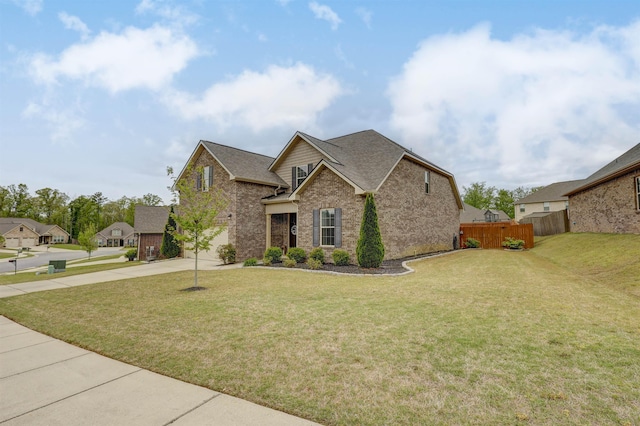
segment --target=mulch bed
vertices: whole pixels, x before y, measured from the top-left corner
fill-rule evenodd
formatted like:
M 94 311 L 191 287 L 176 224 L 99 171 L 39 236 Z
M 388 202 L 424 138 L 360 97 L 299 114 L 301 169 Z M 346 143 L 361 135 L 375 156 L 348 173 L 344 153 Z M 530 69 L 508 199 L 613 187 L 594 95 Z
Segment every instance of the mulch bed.
M 420 259 L 437 255 L 445 252 L 436 252 L 417 256 L 407 257 L 399 259 L 385 260 L 379 268 L 363 268 L 357 265 L 337 266 L 331 263 L 322 264 L 320 271 L 329 271 L 338 273 L 351 274 L 376 275 L 395 274 L 401 274 L 409 271 L 409 269 L 404 268 L 402 265 L 403 262 L 410 260 Z M 306 263 L 298 263 L 295 267 L 286 269 L 294 269 L 311 270 Z M 275 263 L 270 266 L 272 267 L 281 268 L 286 268 L 283 263 Z

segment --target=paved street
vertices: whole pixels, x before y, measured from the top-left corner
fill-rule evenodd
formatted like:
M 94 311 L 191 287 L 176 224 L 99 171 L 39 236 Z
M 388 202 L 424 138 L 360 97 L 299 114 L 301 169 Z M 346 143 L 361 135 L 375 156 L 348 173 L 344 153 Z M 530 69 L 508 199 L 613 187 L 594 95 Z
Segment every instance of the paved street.
M 45 247 L 37 247 L 28 252 L 34 256 L 28 257 L 19 257 L 17 271 L 48 265 L 50 260 L 72 260 L 88 258 L 87 252 L 79 250 L 65 250 L 52 247 L 47 251 Z M 116 254 L 120 254 L 124 255 L 124 251 L 117 247 L 113 248 L 103 247 L 92 253 L 91 258 Z M 9 272 L 14 272 L 14 264 L 9 262 L 9 259 L 0 259 L 0 273 Z

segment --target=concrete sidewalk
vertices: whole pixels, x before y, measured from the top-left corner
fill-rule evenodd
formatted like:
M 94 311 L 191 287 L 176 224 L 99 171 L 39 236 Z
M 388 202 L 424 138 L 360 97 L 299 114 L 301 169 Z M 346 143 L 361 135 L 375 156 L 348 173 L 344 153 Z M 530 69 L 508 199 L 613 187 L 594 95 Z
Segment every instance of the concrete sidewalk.
M 91 273 L 56 278 L 54 273 L 51 279 L 15 284 L 0 286 L 0 298 L 9 297 L 32 292 L 41 291 L 120 280 L 168 273 L 182 271 L 194 270 L 195 259 L 176 259 L 172 260 L 160 261 L 142 265 Z M 219 262 L 208 260 L 199 260 L 199 271 L 226 269 L 242 267 L 241 263 L 229 265 L 223 265 Z
M 83 425 L 171 425 L 186 426 L 215 425 L 254 425 L 311 426 L 315 423 L 204 388 L 186 383 L 101 356 L 28 329 L 0 315 L 0 425 Z

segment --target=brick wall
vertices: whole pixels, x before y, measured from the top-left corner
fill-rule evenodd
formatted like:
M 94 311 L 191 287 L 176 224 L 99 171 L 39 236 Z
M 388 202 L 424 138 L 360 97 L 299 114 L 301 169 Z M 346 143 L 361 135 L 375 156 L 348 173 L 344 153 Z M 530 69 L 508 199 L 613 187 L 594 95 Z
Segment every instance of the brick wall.
M 402 160 L 390 175 L 375 198 L 382 238 L 385 248 L 385 259 L 391 259 L 444 250 L 453 249 L 453 237 L 459 234 L 459 210 L 449 180 L 444 176 L 431 171 L 431 193 L 426 195 L 424 187 L 424 176 L 425 168 L 408 160 Z M 332 208 L 342 208 L 343 249 L 350 253 L 352 262 L 356 263 L 356 249 L 364 205 L 364 196 L 356 195 L 352 187 L 328 169 L 323 169 L 302 193 L 298 208 L 298 246 L 308 251 L 312 249 L 313 209 Z M 325 248 L 326 261 L 330 261 L 333 248 Z
M 634 177 L 640 176 L 640 167 L 632 172 L 594 187 L 570 196 L 569 209 L 570 232 L 628 233 L 640 233 L 640 212 L 637 207 Z
M 157 259 L 162 257 L 160 254 L 160 249 L 162 242 L 163 236 L 162 232 L 158 234 L 141 234 L 139 240 L 139 246 L 138 253 L 140 261 L 147 261 L 146 251 L 146 247 L 154 246 L 154 252 Z
M 424 176 L 426 169 L 422 166 L 404 158 L 397 166 L 376 194 L 376 204 L 378 211 L 379 221 L 387 258 L 396 258 L 453 249 L 453 236 L 459 236 L 459 210 L 449 179 L 433 171 L 430 172 L 430 194 L 425 193 Z
M 273 195 L 274 190 L 271 186 L 245 182 L 231 181 L 229 175 L 224 169 L 211 155 L 207 150 L 203 149 L 196 158 L 194 162 L 194 168 L 213 165 L 214 172 L 213 183 L 213 190 L 220 189 L 229 202 L 228 207 L 218 215 L 219 223 L 227 224 L 228 242 L 236 247 L 236 258 L 239 262 L 251 257 L 263 258 L 266 242 L 266 220 L 265 209 L 261 202 L 262 197 Z M 211 249 L 215 252 L 215 247 Z
M 234 231 L 229 233 L 229 241 L 236 246 L 237 253 L 236 255 L 237 261 L 242 261 L 248 258 L 255 257 L 259 259 L 263 257 L 266 246 L 266 219 L 265 208 L 261 201 L 262 198 L 274 194 L 274 188 L 265 185 L 243 182 L 236 182 L 235 186 L 236 192 L 235 212 L 229 221 L 230 231 L 232 226 Z
M 313 210 L 327 208 L 342 208 L 342 239 L 343 243 L 341 249 L 348 251 L 351 255 L 351 262 L 356 263 L 356 249 L 364 203 L 364 197 L 355 194 L 354 188 L 325 167 L 305 189 L 301 195 L 301 199 L 298 206 L 298 234 L 297 246 L 308 252 L 313 249 Z M 324 248 L 325 254 L 325 261 L 330 262 L 333 248 Z

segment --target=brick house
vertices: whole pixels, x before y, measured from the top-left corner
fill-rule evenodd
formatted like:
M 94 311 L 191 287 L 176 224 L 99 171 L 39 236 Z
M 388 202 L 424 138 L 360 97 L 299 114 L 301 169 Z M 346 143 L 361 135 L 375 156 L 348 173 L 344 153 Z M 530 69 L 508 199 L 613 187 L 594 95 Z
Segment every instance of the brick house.
M 458 235 L 462 202 L 453 175 L 373 130 L 368 130 L 327 140 L 321 140 L 300 132 L 295 133 L 276 158 L 266 156 L 207 141 L 199 142 L 178 178 L 182 178 L 187 166 L 192 165 L 203 173 L 198 183 L 203 191 L 211 187 L 222 190 L 229 202 L 227 209 L 218 216 L 227 223 L 227 228 L 212 247 L 229 242 L 236 247 L 238 260 L 254 257 L 261 258 L 267 246 L 300 247 L 307 251 L 321 246 L 330 262 L 332 250 L 339 248 L 348 251 L 355 263 L 355 254 L 366 193 L 374 193 L 386 259 L 452 249 L 454 236 Z M 215 258 L 215 249 L 208 255 Z
M 640 234 L 640 143 L 584 180 L 580 186 L 566 193 L 570 202 L 569 215 L 570 228 L 572 232 L 629 233 Z
M 136 237 L 132 226 L 125 222 L 116 222 L 108 227 L 100 231 L 96 234 L 96 238 L 99 247 L 132 247 L 137 245 Z
M 34 247 L 39 245 L 65 243 L 69 241 L 70 235 L 63 229 L 57 225 L 44 224 L 32 219 L 26 218 L 0 218 L 0 235 L 5 236 L 5 247 Z
M 160 249 L 162 242 L 165 227 L 168 221 L 169 213 L 169 208 L 161 206 L 152 206 L 136 205 L 134 215 L 134 233 L 136 234 L 138 243 L 138 260 L 145 261 L 161 258 Z

